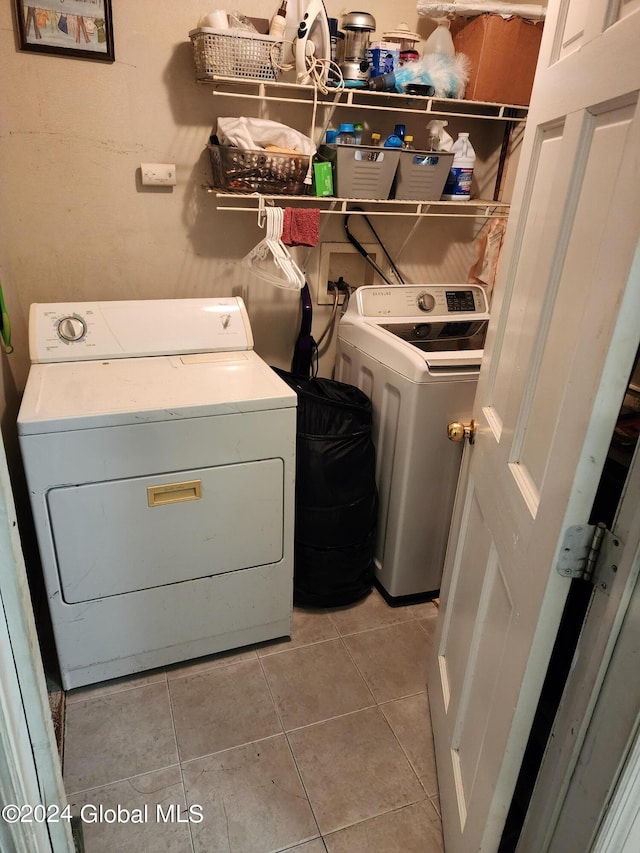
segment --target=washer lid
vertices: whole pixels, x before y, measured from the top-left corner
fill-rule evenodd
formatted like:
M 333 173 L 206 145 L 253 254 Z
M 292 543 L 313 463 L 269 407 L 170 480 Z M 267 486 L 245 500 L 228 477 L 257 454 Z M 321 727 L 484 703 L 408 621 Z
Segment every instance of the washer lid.
M 115 426 L 295 407 L 297 400 L 295 392 L 253 351 L 229 353 L 208 353 L 97 361 L 85 361 L 32 365 L 18 417 L 18 433 L 22 435 Z
M 29 321 L 29 344 L 31 361 L 35 363 L 118 358 L 167 354 L 248 350 L 254 346 L 248 316 L 242 299 L 238 297 L 221 298 L 111 301 L 102 302 L 31 304 Z

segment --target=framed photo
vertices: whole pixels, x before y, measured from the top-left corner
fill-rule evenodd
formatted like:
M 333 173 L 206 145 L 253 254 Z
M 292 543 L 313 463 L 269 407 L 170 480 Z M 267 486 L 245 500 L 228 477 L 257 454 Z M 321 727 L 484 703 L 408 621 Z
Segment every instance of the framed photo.
M 16 0 L 20 45 L 22 50 L 69 56 L 79 58 L 110 62 L 115 60 L 114 52 L 111 7 L 111 0 Z

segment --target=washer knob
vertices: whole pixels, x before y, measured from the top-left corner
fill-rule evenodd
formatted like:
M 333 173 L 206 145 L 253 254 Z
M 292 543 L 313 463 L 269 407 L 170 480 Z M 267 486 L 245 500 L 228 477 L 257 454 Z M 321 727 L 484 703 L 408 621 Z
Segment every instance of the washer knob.
M 419 295 L 417 302 L 418 307 L 421 311 L 428 312 L 432 311 L 435 306 L 435 299 L 433 295 L 427 292 L 426 292 Z
M 76 342 L 83 339 L 87 330 L 85 322 L 79 317 L 71 315 L 62 318 L 58 321 L 57 328 L 58 335 L 63 341 L 72 342 Z

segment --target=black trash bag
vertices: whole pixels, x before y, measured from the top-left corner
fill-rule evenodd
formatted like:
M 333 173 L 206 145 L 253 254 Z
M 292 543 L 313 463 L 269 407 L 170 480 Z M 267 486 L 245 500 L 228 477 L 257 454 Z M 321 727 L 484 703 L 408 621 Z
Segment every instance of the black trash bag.
M 296 486 L 294 601 L 297 605 L 320 607 L 344 606 L 365 597 L 371 590 L 374 576 L 373 565 L 378 499 L 375 477 L 375 451 L 372 439 L 372 408 L 370 399 L 356 386 L 321 378 L 305 379 L 275 368 L 280 377 L 297 393 Z

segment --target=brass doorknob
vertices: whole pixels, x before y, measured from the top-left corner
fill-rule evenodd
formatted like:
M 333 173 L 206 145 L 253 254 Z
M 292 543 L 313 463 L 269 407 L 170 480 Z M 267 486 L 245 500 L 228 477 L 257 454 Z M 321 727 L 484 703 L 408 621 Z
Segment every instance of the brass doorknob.
M 473 419 L 468 425 L 461 422 L 452 422 L 448 424 L 447 433 L 449 440 L 456 442 L 462 442 L 466 437 L 471 445 L 474 443 L 476 430 L 476 424 Z

